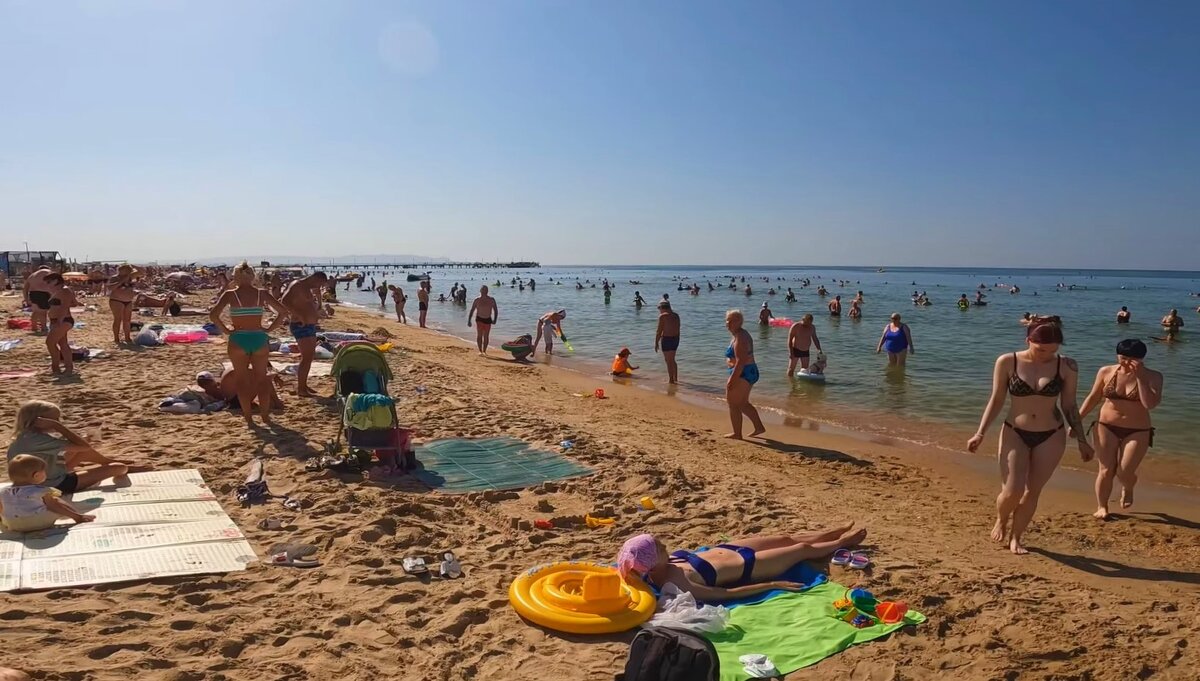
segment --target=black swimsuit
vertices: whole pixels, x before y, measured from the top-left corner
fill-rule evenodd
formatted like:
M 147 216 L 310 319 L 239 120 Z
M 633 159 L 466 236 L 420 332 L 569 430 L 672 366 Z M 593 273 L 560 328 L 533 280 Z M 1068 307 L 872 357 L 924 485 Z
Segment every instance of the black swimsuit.
M 1015 397 L 1037 396 L 1056 397 L 1061 393 L 1063 386 L 1061 371 L 1062 360 L 1059 358 L 1055 377 L 1040 389 L 1035 389 L 1020 377 L 1017 370 L 1019 363 L 1015 352 L 1013 353 L 1014 367 L 1008 383 L 1009 394 Z M 1064 427 L 1061 421 L 1057 428 L 1047 431 L 1032 431 L 1018 428 L 1006 420 L 1003 424 L 1015 432 L 1031 451 L 1048 440 L 1052 436 Z M 1055 416 L 1060 416 L 1056 407 Z

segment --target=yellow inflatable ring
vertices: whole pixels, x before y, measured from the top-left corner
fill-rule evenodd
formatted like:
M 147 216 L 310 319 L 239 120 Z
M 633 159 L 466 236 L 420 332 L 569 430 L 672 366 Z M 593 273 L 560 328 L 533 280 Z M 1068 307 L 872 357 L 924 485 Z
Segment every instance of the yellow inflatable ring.
M 621 632 L 631 629 L 650 619 L 656 610 L 657 600 L 650 588 L 639 578 L 631 576 L 629 581 L 623 580 L 612 566 L 588 562 L 565 561 L 534 567 L 517 577 L 509 588 L 509 600 L 515 610 L 529 621 L 553 630 L 579 634 L 597 634 Z

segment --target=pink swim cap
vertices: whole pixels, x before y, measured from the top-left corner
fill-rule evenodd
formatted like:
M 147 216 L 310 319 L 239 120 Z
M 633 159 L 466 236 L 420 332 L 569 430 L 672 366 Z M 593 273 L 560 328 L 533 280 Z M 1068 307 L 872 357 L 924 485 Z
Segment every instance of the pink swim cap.
M 656 542 L 652 534 L 640 534 L 629 539 L 624 543 L 617 556 L 617 569 L 623 577 L 633 573 L 644 574 L 656 566 L 658 562 L 658 551 Z

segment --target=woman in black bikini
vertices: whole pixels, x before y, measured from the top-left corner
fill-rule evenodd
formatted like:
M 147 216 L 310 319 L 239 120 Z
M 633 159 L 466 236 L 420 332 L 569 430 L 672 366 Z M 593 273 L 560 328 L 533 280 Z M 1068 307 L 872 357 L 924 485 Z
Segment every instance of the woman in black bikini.
M 109 280 L 109 297 L 110 309 L 113 315 L 113 325 L 114 343 L 119 345 L 123 335 L 125 344 L 132 344 L 130 325 L 132 321 L 132 308 L 136 294 L 133 281 L 136 276 L 140 275 L 139 271 L 129 265 L 121 265 L 118 269 L 117 275 Z
M 1102 403 L 1098 423 L 1093 423 L 1095 449 L 1099 465 L 1095 488 L 1098 507 L 1094 517 L 1105 521 L 1109 516 L 1108 506 L 1115 476 L 1123 485 L 1120 503 L 1123 509 L 1132 506 L 1137 469 L 1153 442 L 1154 430 L 1149 412 L 1160 404 L 1163 385 L 1162 373 L 1145 368 L 1143 361 L 1147 353 L 1146 345 L 1138 339 L 1126 339 L 1117 344 L 1117 364 L 1103 367 L 1097 373 L 1094 385 L 1080 408 L 1081 421 L 1094 407 Z
M 1064 336 L 1056 323 L 1039 321 L 1027 328 L 1027 350 L 999 356 L 995 364 L 991 395 L 983 413 L 978 431 L 967 443 L 967 449 L 974 453 L 983 441 L 986 431 L 1004 406 L 1006 393 L 1012 397 L 1010 408 L 999 438 L 999 459 L 1002 487 L 996 501 L 997 518 L 990 537 L 998 543 L 1007 540 L 1013 554 L 1027 554 L 1021 539 L 1035 512 L 1041 492 L 1061 461 L 1068 436 L 1076 438 L 1082 459 L 1089 462 L 1093 453 L 1081 424 L 1076 404 L 1078 369 L 1073 359 L 1057 355 Z
M 52 372 L 56 374 L 63 370 L 67 374 L 74 373 L 72 352 L 68 340 L 69 331 L 74 327 L 74 320 L 70 311 L 71 306 L 78 304 L 75 294 L 66 284 L 61 274 L 54 273 L 46 276 L 45 281 L 50 287 L 46 343 L 50 356 Z

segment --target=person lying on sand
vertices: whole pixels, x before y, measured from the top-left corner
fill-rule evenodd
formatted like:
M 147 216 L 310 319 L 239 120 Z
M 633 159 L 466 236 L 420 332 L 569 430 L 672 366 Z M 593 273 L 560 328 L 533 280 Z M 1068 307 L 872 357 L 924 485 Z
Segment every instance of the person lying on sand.
M 222 374 L 217 385 L 220 398 L 226 401 L 227 407 L 231 409 L 241 409 L 238 393 L 238 374 L 232 369 L 225 369 Z M 282 382 L 282 378 L 275 372 L 269 382 L 269 387 L 272 410 L 282 410 L 286 407 L 279 396 L 277 388 Z M 212 384 L 198 377 L 198 385 L 211 395 L 212 391 Z M 258 408 L 257 398 L 251 407 L 251 411 Z
M 617 567 L 623 577 L 636 573 L 660 589 L 670 582 L 683 591 L 690 592 L 697 600 L 711 602 L 740 598 L 778 589 L 797 591 L 807 587 L 800 584 L 774 580 L 799 562 L 828 555 L 839 549 L 857 546 L 866 538 L 866 529 L 852 530 L 853 522 L 830 529 L 793 536 L 785 535 L 758 536 L 719 545 L 700 554 L 682 550 L 668 554 L 666 546 L 651 534 L 640 534 L 626 541 L 617 556 Z
M 60 422 L 62 416 L 60 408 L 56 404 L 39 400 L 31 400 L 19 405 L 16 416 L 16 424 L 12 439 L 6 453 L 9 461 L 21 454 L 30 454 L 42 459 L 47 464 L 45 485 L 57 489 L 63 494 L 70 494 L 78 490 L 90 488 L 109 478 L 121 478 L 132 472 L 151 470 L 151 466 L 133 465 L 129 462 L 109 458 L 101 454 L 85 440 L 73 432 Z

